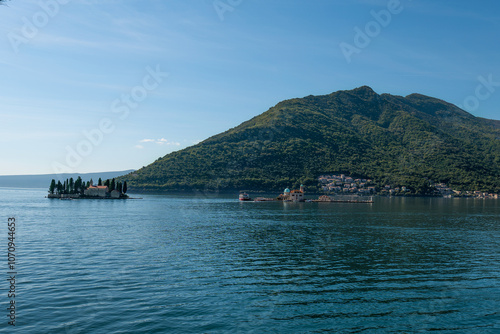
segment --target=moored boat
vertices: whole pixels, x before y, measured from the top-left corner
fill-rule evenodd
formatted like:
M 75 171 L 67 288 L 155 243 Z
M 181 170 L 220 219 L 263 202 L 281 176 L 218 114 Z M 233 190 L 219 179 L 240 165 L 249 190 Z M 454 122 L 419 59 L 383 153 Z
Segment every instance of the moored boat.
M 241 192 L 239 195 L 239 200 L 242 201 L 250 201 L 252 200 L 249 195 L 245 192 Z

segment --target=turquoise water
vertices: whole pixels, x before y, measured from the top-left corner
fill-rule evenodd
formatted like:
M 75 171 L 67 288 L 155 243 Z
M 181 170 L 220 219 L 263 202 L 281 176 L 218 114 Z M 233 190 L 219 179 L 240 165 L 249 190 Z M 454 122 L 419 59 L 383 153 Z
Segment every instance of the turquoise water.
M 236 198 L 194 196 L 158 196 L 144 195 L 142 200 L 115 201 L 87 200 L 62 201 L 45 199 L 46 191 L 0 189 L 0 248 L 7 249 L 7 218 L 13 216 L 17 219 L 16 249 L 17 281 L 15 330 L 7 325 L 8 282 L 4 280 L 0 301 L 1 316 L 0 331 L 7 333 L 434 333 L 500 333 L 500 202 L 495 200 L 451 199 L 397 199 L 377 198 L 374 204 L 306 203 L 239 203 Z M 7 257 L 0 259 L 3 276 L 7 277 Z

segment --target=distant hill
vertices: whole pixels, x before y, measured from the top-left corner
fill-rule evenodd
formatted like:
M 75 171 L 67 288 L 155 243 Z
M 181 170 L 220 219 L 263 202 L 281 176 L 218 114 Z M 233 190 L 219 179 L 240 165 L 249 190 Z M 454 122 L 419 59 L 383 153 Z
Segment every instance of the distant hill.
M 72 177 L 75 179 L 80 176 L 86 181 L 93 179 L 96 183 L 100 176 L 104 180 L 118 177 L 132 172 L 135 170 L 127 170 L 123 171 L 79 174 L 78 173 L 72 174 L 62 174 L 26 175 L 4 176 L 0 176 L 0 187 L 27 188 L 44 188 L 48 189 L 52 179 L 59 180 L 62 182 Z
M 412 187 L 417 193 L 425 193 L 430 180 L 446 183 L 456 189 L 469 190 L 500 191 L 500 122 L 476 117 L 455 106 L 442 100 L 418 94 L 412 94 L 405 97 L 386 94 L 378 95 L 370 87 L 364 86 L 353 90 L 336 92 L 328 95 L 292 99 L 281 102 L 267 111 L 236 127 L 183 150 L 171 153 L 149 165 L 124 177 L 133 190 L 235 190 L 239 189 L 280 191 L 285 187 L 297 187 L 301 182 L 311 189 L 317 189 L 317 177 L 324 173 L 342 173 L 374 179 L 380 185 L 387 184 Z

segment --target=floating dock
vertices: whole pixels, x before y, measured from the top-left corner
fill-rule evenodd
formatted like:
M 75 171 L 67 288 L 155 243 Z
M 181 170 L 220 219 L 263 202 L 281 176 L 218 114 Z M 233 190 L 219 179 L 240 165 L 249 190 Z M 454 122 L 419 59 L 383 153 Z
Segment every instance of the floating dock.
M 331 203 L 374 203 L 373 198 L 372 196 L 368 197 L 352 196 L 332 196 L 322 195 L 324 196 L 320 196 L 318 200 L 313 200 L 313 202 Z

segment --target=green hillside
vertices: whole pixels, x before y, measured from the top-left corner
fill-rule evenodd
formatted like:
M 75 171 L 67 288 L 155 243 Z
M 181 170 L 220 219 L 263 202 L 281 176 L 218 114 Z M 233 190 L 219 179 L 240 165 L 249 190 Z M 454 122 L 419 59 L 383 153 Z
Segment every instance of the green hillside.
M 318 185 L 317 178 L 320 174 L 337 172 L 374 179 L 380 185 L 387 184 L 411 186 L 418 192 L 423 193 L 429 180 L 446 183 L 456 189 L 500 192 L 500 122 L 475 117 L 453 105 L 438 99 L 416 94 L 403 97 L 386 94 L 378 95 L 370 88 L 365 86 L 349 91 L 341 91 L 322 96 L 311 96 L 283 101 L 262 114 L 234 128 L 210 138 L 194 146 L 172 153 L 133 173 L 124 176 L 133 190 L 234 190 L 238 189 L 280 191 L 285 187 L 296 186 L 302 182 L 312 190 Z

